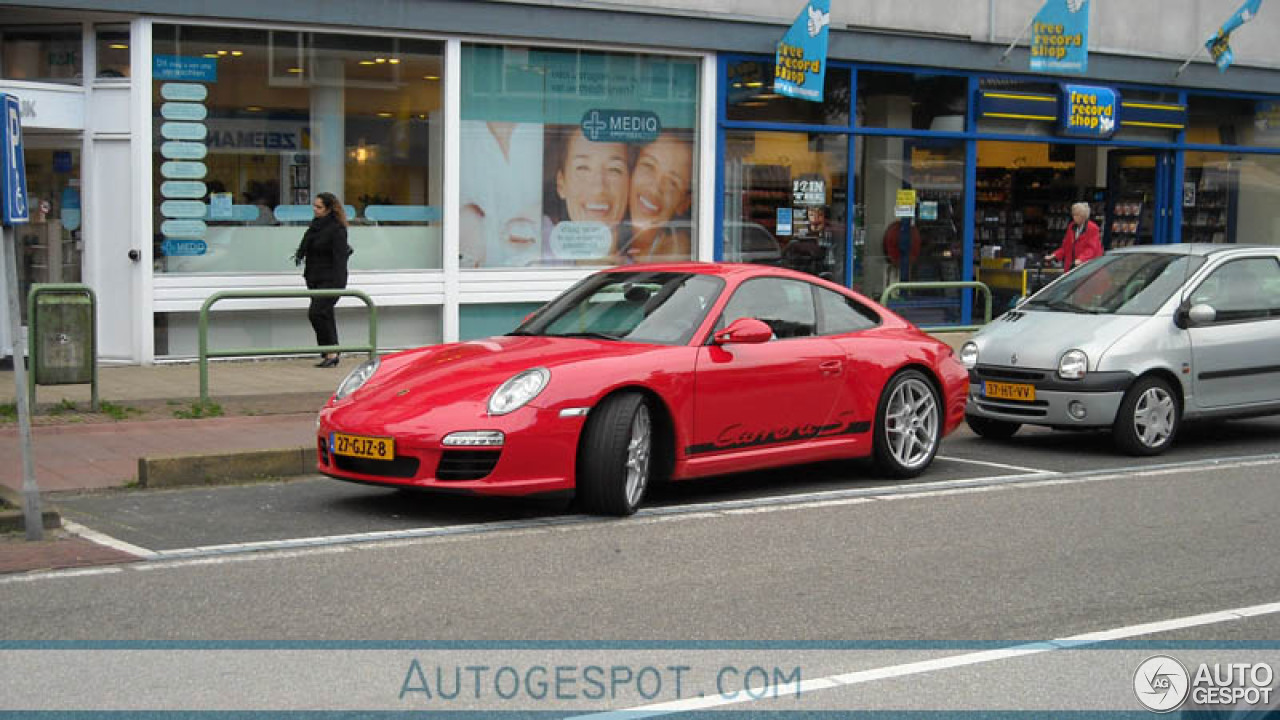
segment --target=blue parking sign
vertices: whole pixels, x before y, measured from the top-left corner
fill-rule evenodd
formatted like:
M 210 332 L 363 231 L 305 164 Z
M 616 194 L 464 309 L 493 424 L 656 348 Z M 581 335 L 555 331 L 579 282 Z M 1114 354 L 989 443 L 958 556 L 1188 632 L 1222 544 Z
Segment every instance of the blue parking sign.
M 3 122 L 0 131 L 0 207 L 0 220 L 4 226 L 27 223 L 29 219 L 24 157 L 21 133 L 21 110 L 19 101 L 15 96 L 0 94 L 0 106 L 3 110 Z

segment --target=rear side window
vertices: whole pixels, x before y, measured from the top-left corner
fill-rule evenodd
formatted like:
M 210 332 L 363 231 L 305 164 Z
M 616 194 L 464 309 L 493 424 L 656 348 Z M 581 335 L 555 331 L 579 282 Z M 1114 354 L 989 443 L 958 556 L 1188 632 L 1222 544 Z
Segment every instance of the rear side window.
M 814 286 L 818 309 L 820 334 L 825 335 L 833 335 L 849 333 L 867 329 L 879 325 L 880 319 L 876 313 L 856 300 L 825 288 Z

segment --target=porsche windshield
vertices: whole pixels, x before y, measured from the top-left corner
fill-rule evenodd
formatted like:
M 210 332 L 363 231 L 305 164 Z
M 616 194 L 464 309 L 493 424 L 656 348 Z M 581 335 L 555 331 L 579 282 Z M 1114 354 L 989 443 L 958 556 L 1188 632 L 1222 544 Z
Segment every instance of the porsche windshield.
M 1028 309 L 1092 314 L 1153 315 L 1204 261 L 1203 257 L 1169 253 L 1121 253 L 1102 257 L 1070 273 L 1033 296 L 1021 308 Z
M 675 345 L 688 343 L 725 285 L 723 280 L 716 277 L 686 273 L 637 271 L 629 273 L 600 273 L 587 278 L 538 311 L 511 334 L 518 335 L 548 335 Z

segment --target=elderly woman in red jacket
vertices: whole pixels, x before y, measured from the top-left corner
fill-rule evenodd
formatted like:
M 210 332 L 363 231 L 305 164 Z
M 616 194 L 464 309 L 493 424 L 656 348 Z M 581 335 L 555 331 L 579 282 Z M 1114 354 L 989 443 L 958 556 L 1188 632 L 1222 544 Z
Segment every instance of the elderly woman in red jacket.
M 1061 247 L 1052 253 L 1046 255 L 1046 260 L 1056 260 L 1062 263 L 1064 269 L 1069 270 L 1102 255 L 1103 251 L 1099 227 L 1089 220 L 1090 207 L 1087 203 L 1081 202 L 1073 205 L 1071 209 L 1072 222 L 1067 229 Z

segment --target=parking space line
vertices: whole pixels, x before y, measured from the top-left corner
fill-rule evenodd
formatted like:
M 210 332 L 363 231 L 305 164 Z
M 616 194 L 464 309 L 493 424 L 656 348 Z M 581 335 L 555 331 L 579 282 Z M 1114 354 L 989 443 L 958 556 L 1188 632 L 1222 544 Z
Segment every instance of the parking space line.
M 149 559 L 155 556 L 155 552 L 113 537 L 71 521 L 63 519 L 63 527 L 70 533 L 104 546 L 137 556 L 143 559 Z
M 987 461 L 938 455 L 936 459 L 954 462 L 986 466 L 1023 472 L 1027 472 L 1041 474 L 1058 474 L 1058 471 L 1046 470 Z
M 818 691 L 995 662 L 1032 655 L 1080 648 L 1101 643 L 1241 620 L 1280 612 L 1280 603 L 1270 603 L 1120 627 L 1035 643 L 1027 643 L 1001 648 L 826 676 L 799 682 L 795 688 L 797 696 Z M 732 697 L 712 695 L 572 717 L 567 720 L 634 720 L 755 702 L 764 698 L 752 698 L 746 693 L 735 693 Z M 790 694 L 792 687 L 786 686 L 786 693 Z
M 1280 464 L 1280 453 L 1274 454 L 1062 473 L 1038 470 L 1022 474 L 996 475 L 945 481 L 930 481 L 689 504 L 641 509 L 629 522 L 652 523 L 679 520 L 734 517 L 749 514 L 826 508 L 871 502 L 918 499 L 970 493 L 990 492 L 1007 488 L 1038 488 L 1172 474 L 1206 468 L 1218 469 Z M 568 515 L 533 519 L 407 529 L 191 547 L 153 551 L 127 543 L 70 522 L 78 534 L 136 555 L 146 561 L 136 566 L 170 567 L 186 561 L 216 558 L 268 557 L 288 553 L 339 551 L 356 546 L 375 547 L 396 543 L 485 535 L 503 532 L 573 530 L 616 523 L 617 519 L 578 515 Z M 56 570 L 41 574 L 47 576 L 62 572 Z

